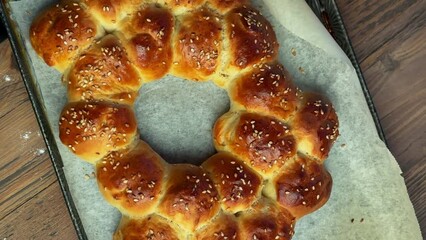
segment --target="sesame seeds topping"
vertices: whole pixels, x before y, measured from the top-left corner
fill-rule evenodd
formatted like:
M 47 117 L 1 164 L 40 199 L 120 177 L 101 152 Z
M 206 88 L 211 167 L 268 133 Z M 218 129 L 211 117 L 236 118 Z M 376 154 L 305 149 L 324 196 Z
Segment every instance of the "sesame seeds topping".
M 85 150 L 85 144 L 93 144 L 93 141 L 99 141 L 104 142 L 106 146 L 112 150 L 119 146 L 125 145 L 124 139 L 128 138 L 125 134 L 127 133 L 114 124 L 122 124 L 116 121 L 117 117 L 115 115 L 113 108 L 108 107 L 108 105 L 98 104 L 95 105 L 91 104 L 87 104 L 83 102 L 81 102 L 74 104 L 75 108 L 68 105 L 64 110 L 60 119 L 60 131 L 65 134 L 66 138 L 62 138 L 62 141 L 69 144 L 69 146 L 74 152 L 80 147 Z M 103 124 L 98 120 L 99 116 L 98 113 L 102 113 L 104 114 L 103 118 L 108 122 L 108 125 Z M 91 154 L 100 155 L 94 148 Z M 127 113 L 122 111 L 122 115 Z
M 295 153 L 295 142 L 293 137 L 290 133 L 289 127 L 280 121 L 266 117 L 252 114 L 246 114 L 241 117 L 238 129 L 236 131 L 236 138 L 234 141 L 235 150 L 240 151 L 244 148 L 243 152 L 248 152 L 247 158 L 249 158 L 252 166 L 261 170 L 269 171 L 274 169 L 283 165 L 287 158 L 291 156 Z
M 241 68 L 245 68 L 249 64 L 260 61 L 264 62 L 276 55 L 277 41 L 274 33 L 267 20 L 263 17 L 254 9 L 240 8 L 235 11 L 232 16 L 229 25 L 229 36 L 231 40 L 236 39 L 235 41 L 231 41 L 233 48 L 240 49 L 242 43 L 246 44 L 250 44 L 250 48 L 239 50 L 235 58 L 235 64 Z M 252 32 L 256 32 L 257 34 L 253 36 Z
M 209 13 L 205 15 L 203 11 L 198 11 L 189 16 L 195 19 L 203 20 L 196 22 L 192 21 L 186 25 L 181 26 L 178 33 L 179 39 L 179 48 L 182 49 L 182 60 L 192 67 L 204 74 L 208 74 L 214 71 L 217 66 L 217 61 L 219 54 L 221 38 L 220 25 L 212 19 L 213 14 Z
M 122 92 L 124 88 L 110 88 L 111 83 L 116 84 L 116 82 L 123 82 L 123 87 L 126 87 L 129 78 L 129 74 L 136 74 L 131 66 L 127 62 L 126 52 L 124 50 L 116 41 L 110 41 L 112 38 L 108 38 L 104 41 L 99 42 L 94 46 L 93 46 L 84 54 L 80 56 L 74 68 L 70 73 L 69 77 L 70 91 L 80 96 L 82 100 L 87 101 L 104 97 L 106 95 L 113 95 Z M 125 83 L 124 79 L 124 73 L 128 75 Z M 132 98 L 129 94 L 128 99 Z
M 250 150 L 249 162 L 254 166 L 261 166 L 261 171 L 269 171 L 268 168 L 280 167 L 287 159 L 288 155 L 294 154 L 293 147 L 296 143 L 295 139 L 290 135 L 292 130 L 281 121 L 274 118 L 267 118 L 266 122 L 254 117 L 245 124 L 235 136 L 235 145 L 237 149 L 246 148 Z M 222 201 L 228 202 L 244 200 L 246 195 L 261 195 L 246 168 L 247 166 L 236 161 L 230 161 L 229 164 L 233 166 L 233 172 L 227 172 L 222 174 L 219 181 L 210 182 L 208 178 L 204 181 L 202 177 L 195 174 L 190 174 L 185 178 L 191 183 L 189 190 L 190 194 L 209 195 L 210 199 L 214 199 L 215 187 L 228 186 L 229 195 L 223 195 Z M 92 63 L 86 66 L 78 80 L 78 89 L 82 91 L 83 99 L 89 99 L 95 93 L 109 84 L 107 79 L 114 78 L 118 81 L 122 80 L 113 69 L 109 68 L 101 62 Z M 102 135 L 115 134 L 123 130 L 114 125 L 107 128 L 94 124 L 89 117 L 78 117 L 85 114 L 77 112 L 74 116 L 71 109 L 69 116 L 62 118 L 69 123 L 65 131 L 66 135 L 72 135 L 69 124 L 82 131 L 81 137 L 73 141 L 70 147 L 75 151 L 82 142 L 99 139 L 103 136 L 92 133 L 101 129 L 105 130 Z M 285 106 L 292 101 L 273 89 L 278 88 L 285 94 L 293 92 L 291 88 L 286 88 L 283 75 L 267 71 L 268 67 L 261 64 L 256 66 L 260 73 L 266 73 L 258 78 L 257 86 L 261 87 L 268 86 L 268 96 L 279 99 L 281 106 Z M 140 205 L 147 199 L 154 199 L 154 196 L 145 193 L 144 190 L 157 188 L 159 184 L 155 180 L 145 179 L 143 185 L 132 186 L 140 174 L 136 173 L 132 176 L 123 175 L 120 182 L 124 187 L 123 192 L 133 197 L 132 201 Z M 196 35 L 192 37 L 184 39 L 189 47 L 189 52 L 195 55 L 194 65 L 199 69 L 203 68 L 205 61 L 217 58 L 219 54 L 213 50 L 197 47 L 197 41 L 200 41 L 200 36 Z M 124 162 L 117 161 L 107 167 L 103 167 L 101 171 L 119 173 L 121 171 L 134 169 Z M 171 205 L 175 208 L 180 208 L 187 212 L 194 212 L 194 206 L 188 198 L 182 197 Z M 116 58 L 118 49 L 114 47 L 110 48 L 102 47 L 101 52 L 105 59 Z M 80 41 L 73 37 L 68 37 L 61 31 L 55 39 L 65 41 L 67 46 Z M 301 187 L 297 192 L 308 194 L 319 189 L 317 185 Z M 75 20 L 83 18 L 76 15 L 69 20 L 76 28 L 80 23 Z M 117 139 L 121 142 L 127 142 L 126 133 L 122 133 Z M 161 30 L 153 33 L 161 39 L 165 33 Z M 264 43 L 263 39 L 252 39 L 255 45 Z M 311 205 L 311 199 L 303 199 L 302 205 Z M 328 114 L 321 109 L 314 114 L 321 115 Z M 99 75 L 104 79 L 99 82 L 94 81 Z M 216 46 L 220 44 L 220 40 L 215 40 L 212 44 Z M 81 55 L 80 60 L 91 57 L 89 55 Z M 313 196 L 318 200 L 321 196 L 315 192 Z M 114 149 L 114 143 L 109 143 L 110 148 Z M 252 16 L 257 16 L 257 12 L 250 12 Z M 243 61 L 239 61 L 240 66 L 247 63 Z M 128 94 L 128 99 L 137 96 Z M 151 18 L 146 18 L 146 22 L 151 22 Z M 152 46 L 152 51 L 156 51 L 156 46 Z M 159 47 L 157 51 L 163 51 L 163 47 Z M 124 127 L 129 128 L 130 126 L 127 122 Z M 285 195 L 290 195 L 290 191 L 286 191 Z M 327 126 L 323 128 L 332 128 L 332 125 Z M 206 205 L 206 201 L 198 205 Z M 94 30 L 86 29 L 87 33 Z M 209 17 L 203 17 L 207 22 Z M 234 23 L 232 27 L 239 28 Z M 121 99 L 127 99 L 123 95 Z M 149 235 L 153 230 L 149 229 Z M 219 236 L 224 235 L 220 231 Z M 263 26 L 261 21 L 259 27 Z M 253 237 L 257 239 L 259 235 Z M 121 63 L 117 65 L 121 67 Z M 279 238 L 279 234 L 275 238 Z

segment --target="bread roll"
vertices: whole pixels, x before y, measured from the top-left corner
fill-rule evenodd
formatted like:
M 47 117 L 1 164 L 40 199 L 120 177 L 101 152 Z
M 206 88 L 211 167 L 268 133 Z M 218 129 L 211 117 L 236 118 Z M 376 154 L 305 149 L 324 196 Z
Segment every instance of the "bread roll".
M 59 122 L 59 136 L 63 144 L 69 148 L 72 152 L 81 158 L 89 162 L 94 163 L 106 156 L 109 152 L 118 150 L 126 147 L 132 144 L 138 136 L 137 125 L 133 110 L 128 105 L 120 105 L 112 103 L 102 102 L 70 102 L 63 109 Z
M 68 102 L 62 112 L 59 123 L 60 139 L 77 156 L 95 165 L 99 189 L 107 201 L 124 215 L 114 235 L 114 240 L 129 239 L 190 239 L 207 240 L 230 239 L 279 239 L 290 240 L 294 234 L 295 221 L 323 206 L 329 199 L 332 187 L 332 177 L 323 164 L 339 134 L 337 114 L 328 98 L 316 93 L 306 93 L 296 87 L 286 69 L 277 59 L 279 46 L 274 30 L 266 18 L 245 0 L 84 0 L 80 2 L 66 1 L 48 9 L 36 19 L 31 27 L 31 42 L 35 50 L 46 63 L 62 72 L 68 91 Z M 167 73 L 193 81 L 211 81 L 228 92 L 231 102 L 229 110 L 214 123 L 212 138 L 218 152 L 199 166 L 187 164 L 168 164 L 146 143 L 139 139 L 135 115 L 132 108 L 141 85 L 163 78 Z
M 71 63 L 80 55 L 80 53 L 90 46 L 94 40 L 98 38 L 104 34 L 104 30 L 94 18 L 77 1 L 61 1 L 61 2 L 47 9 L 34 20 L 30 28 L 30 40 L 33 47 L 36 52 L 48 65 L 53 67 L 62 72 L 69 68 Z
M 109 203 L 119 209 L 128 216 L 136 218 L 140 218 L 153 213 L 160 201 L 163 190 L 167 168 L 166 162 L 157 154 L 147 144 L 139 140 L 137 145 L 131 148 L 120 151 L 112 152 L 96 164 L 96 173 L 99 189 Z
M 81 54 L 72 68 L 64 78 L 68 85 L 68 95 L 69 101 L 88 101 L 99 100 L 114 101 L 118 103 L 123 103 L 132 104 L 136 99 L 138 91 L 142 83 L 141 78 L 127 57 L 126 49 L 123 48 L 119 40 L 114 35 L 107 35 L 98 42 L 94 43 L 88 50 Z

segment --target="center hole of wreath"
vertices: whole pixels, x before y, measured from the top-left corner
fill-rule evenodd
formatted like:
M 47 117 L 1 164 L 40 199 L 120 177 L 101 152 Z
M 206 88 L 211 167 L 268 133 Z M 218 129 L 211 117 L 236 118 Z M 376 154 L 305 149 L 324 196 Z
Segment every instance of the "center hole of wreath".
M 135 104 L 135 109 L 141 137 L 146 142 L 169 163 L 189 163 L 199 165 L 216 152 L 213 142 L 212 133 L 213 126 L 217 119 L 229 109 L 229 99 L 226 91 L 214 85 L 211 81 L 205 82 L 196 82 L 182 79 L 171 76 L 167 76 L 162 79 L 143 85 L 139 93 L 139 96 Z

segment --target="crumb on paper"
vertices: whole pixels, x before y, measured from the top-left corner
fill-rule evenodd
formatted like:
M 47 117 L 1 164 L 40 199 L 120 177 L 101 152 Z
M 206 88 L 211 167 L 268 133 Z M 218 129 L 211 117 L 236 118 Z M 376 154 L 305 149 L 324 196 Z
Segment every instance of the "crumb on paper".
M 20 138 L 26 140 L 30 139 L 30 135 L 33 133 L 31 131 L 27 131 L 23 133 L 22 133 L 20 137 L 22 137 Z
M 10 76 L 6 74 L 6 75 L 3 76 L 3 80 L 6 82 L 8 82 L 12 81 L 12 80 L 11 76 Z
M 300 73 L 304 74 L 305 72 L 303 67 L 299 67 L 298 69 Z
M 95 172 L 92 171 L 90 174 L 86 174 L 85 173 L 84 178 L 86 181 L 92 178 L 96 178 Z
M 344 148 L 346 147 L 346 144 L 342 143 L 344 144 L 341 144 L 341 147 Z
M 291 50 L 291 54 L 294 56 L 298 55 L 297 54 L 296 50 L 293 48 Z
M 352 224 L 353 223 L 355 222 L 355 218 L 353 218 L 350 220 Z M 361 218 L 360 221 L 360 223 L 363 223 L 364 222 L 364 218 Z

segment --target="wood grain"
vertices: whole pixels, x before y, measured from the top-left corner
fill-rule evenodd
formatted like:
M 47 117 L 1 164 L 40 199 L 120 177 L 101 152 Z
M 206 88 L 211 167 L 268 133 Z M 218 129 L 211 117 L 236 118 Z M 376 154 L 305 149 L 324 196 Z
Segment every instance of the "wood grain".
M 426 94 L 426 0 L 406 0 L 402 1 L 392 0 L 356 0 L 352 1 L 336 0 L 353 44 L 383 126 L 390 149 L 400 164 L 410 197 L 412 201 L 422 229 L 424 238 L 426 239 Z M 0 207 L 0 239 L 4 240 L 18 239 L 76 239 L 76 235 L 48 156 L 45 151 L 45 145 L 39 133 L 39 129 L 20 75 L 14 63 L 9 42 L 0 43 L 0 143 Z
M 0 44 L 0 55 L 2 59 L 0 63 L 0 165 L 0 239 L 76 239 L 76 235 L 54 172 L 43 140 L 39 133 L 39 127 L 22 80 L 13 58 L 9 42 L 5 41 Z

